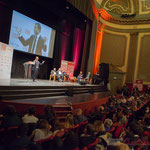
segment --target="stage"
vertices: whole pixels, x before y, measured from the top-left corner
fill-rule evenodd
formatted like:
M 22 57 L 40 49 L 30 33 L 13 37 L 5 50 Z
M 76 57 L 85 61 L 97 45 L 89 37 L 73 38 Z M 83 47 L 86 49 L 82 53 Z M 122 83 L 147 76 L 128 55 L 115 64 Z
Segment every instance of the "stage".
M 33 80 L 29 79 L 0 79 L 0 86 L 81 86 L 80 84 L 76 82 L 77 83 L 71 82 L 60 82 L 56 81 L 54 82 L 55 81 L 43 80 L 39 79 L 35 81 L 37 82 L 33 82 Z M 98 85 L 87 84 L 84 86 L 96 86 Z
M 35 82 L 31 80 L 21 79 L 12 79 L 8 80 L 0 80 L 0 95 L 1 100 L 9 100 L 19 102 L 37 103 L 44 104 L 54 104 L 58 103 L 75 102 L 81 102 L 81 98 L 83 102 L 84 101 L 88 101 L 92 98 L 97 99 L 108 96 L 107 89 L 102 85 L 95 85 L 91 84 L 81 85 L 79 83 L 69 82 L 63 82 L 44 80 L 40 80 L 40 79 Z M 94 95 L 95 92 L 95 97 Z

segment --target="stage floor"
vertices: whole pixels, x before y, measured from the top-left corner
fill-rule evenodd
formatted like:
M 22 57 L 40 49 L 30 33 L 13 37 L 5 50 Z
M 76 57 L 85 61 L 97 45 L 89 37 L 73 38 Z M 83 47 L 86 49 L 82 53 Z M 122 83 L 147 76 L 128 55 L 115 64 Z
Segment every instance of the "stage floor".
M 61 82 L 55 81 L 55 82 L 47 80 L 41 80 L 39 79 L 35 81 L 37 82 L 33 82 L 33 80 L 19 79 L 15 79 L 11 78 L 13 79 L 0 79 L 0 86 L 80 86 L 80 85 L 79 83 L 69 82 Z M 87 84 L 84 86 L 96 86 L 98 85 Z

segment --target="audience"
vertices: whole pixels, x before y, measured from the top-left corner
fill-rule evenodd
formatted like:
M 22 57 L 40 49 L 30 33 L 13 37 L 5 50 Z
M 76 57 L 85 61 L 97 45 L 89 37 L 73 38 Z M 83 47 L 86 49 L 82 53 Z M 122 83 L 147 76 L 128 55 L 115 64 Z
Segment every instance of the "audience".
M 80 147 L 82 148 L 92 143 L 96 140 L 96 137 L 94 133 L 94 125 L 90 124 L 87 124 L 84 129 L 84 133 L 82 135 L 81 133 L 80 140 Z
M 19 126 L 21 124 L 21 120 L 17 114 L 16 111 L 15 107 L 12 105 L 8 105 L 6 109 L 4 111 L 4 116 L 2 120 L 1 127 L 4 128 L 12 127 Z
M 42 139 L 45 139 L 51 136 L 52 134 L 51 130 L 50 132 L 51 126 L 48 122 L 47 120 L 41 119 L 38 123 L 37 127 L 38 128 L 33 131 L 31 136 L 30 137 L 31 140 L 33 137 L 33 141 L 37 142 L 38 141 Z
M 73 150 L 79 147 L 79 139 L 76 133 L 75 133 L 71 131 L 70 131 L 66 133 L 64 139 L 64 149 L 67 150 Z
M 35 108 L 34 107 L 30 107 L 27 114 L 22 117 L 23 124 L 24 123 L 37 123 L 38 119 L 38 118 L 34 116 L 35 114 Z
M 46 105 L 44 110 L 44 114 L 40 116 L 40 119 L 45 119 L 51 124 L 54 119 L 55 121 L 55 115 L 53 109 L 54 108 L 50 105 Z
M 13 138 L 11 142 L 10 144 L 9 142 L 8 148 L 9 146 L 9 150 L 17 150 L 21 149 L 26 148 L 29 146 L 30 142 L 29 137 L 27 135 L 27 126 L 25 124 L 21 124 L 21 126 L 20 124 L 17 130 L 17 134 L 16 137 Z
M 111 130 L 111 128 L 113 124 L 112 120 L 110 119 L 105 119 L 104 124 L 105 130 L 107 131 Z
M 6 132 L 8 127 L 15 127 L 16 131 L 13 138 L 11 136 L 11 140 L 8 145 L 7 143 L 4 134 L 0 134 L 0 148 L 6 150 L 20 150 L 24 149 L 28 150 L 33 149 L 39 150 L 73 150 L 87 148 L 91 144 L 91 149 L 96 150 L 105 150 L 103 149 L 112 150 L 130 150 L 128 149 L 142 150 L 149 149 L 148 144 L 147 146 L 150 130 L 150 115 L 149 111 L 150 107 L 150 101 L 145 106 L 145 103 L 150 97 L 147 93 L 140 94 L 138 90 L 134 90 L 137 92 L 130 92 L 134 95 L 127 95 L 127 87 L 124 87 L 124 95 L 122 95 L 118 98 L 115 96 L 111 96 L 106 104 L 98 107 L 99 109 L 94 112 L 88 116 L 84 116 L 81 109 L 75 110 L 74 117 L 72 114 L 68 114 L 64 123 L 60 123 L 58 119 L 56 119 L 54 114 L 53 109 L 50 105 L 46 105 L 44 113 L 38 117 L 34 117 L 35 111 L 34 107 L 29 108 L 28 113 L 22 117 L 22 121 L 16 112 L 15 107 L 10 105 L 6 108 L 2 116 L 1 128 L 5 128 Z M 45 140 L 50 137 L 52 137 L 49 146 L 45 148 L 41 144 L 37 144 L 39 140 Z M 31 123 L 35 123 L 35 129 L 31 133 L 33 134 L 27 134 L 29 130 L 30 126 L 26 126 Z M 117 127 L 121 127 L 118 136 L 116 136 Z M 73 127 L 77 125 L 83 128 L 78 128 L 75 131 Z M 87 121 L 89 121 L 85 124 L 80 124 Z M 40 149 L 38 146 L 41 146 Z
M 82 110 L 81 109 L 77 109 L 75 113 L 74 119 L 74 123 L 75 125 L 80 123 L 83 122 L 87 121 L 87 118 L 82 114 Z
M 68 114 L 65 121 L 64 126 L 65 130 L 66 129 L 74 127 L 74 122 L 73 115 L 72 114 Z

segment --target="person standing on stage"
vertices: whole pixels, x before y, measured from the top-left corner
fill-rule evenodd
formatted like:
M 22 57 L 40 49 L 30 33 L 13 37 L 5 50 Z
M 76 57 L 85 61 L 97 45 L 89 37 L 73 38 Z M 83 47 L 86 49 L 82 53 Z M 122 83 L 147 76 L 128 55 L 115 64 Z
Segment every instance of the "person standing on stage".
M 32 79 L 33 77 L 33 82 L 34 82 L 38 75 L 39 70 L 39 66 L 44 64 L 45 61 L 42 61 L 42 63 L 39 62 L 39 57 L 37 55 L 34 61 L 34 65 L 32 71 L 33 69 L 33 74 Z

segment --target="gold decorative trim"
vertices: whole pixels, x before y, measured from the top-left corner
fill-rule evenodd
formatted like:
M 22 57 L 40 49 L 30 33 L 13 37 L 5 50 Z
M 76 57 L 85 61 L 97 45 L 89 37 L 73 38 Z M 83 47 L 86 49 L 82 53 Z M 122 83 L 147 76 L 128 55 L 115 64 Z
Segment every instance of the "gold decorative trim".
M 138 41 L 136 42 L 138 42 L 137 51 L 136 59 L 135 68 L 134 79 L 134 83 L 138 78 L 137 79 L 138 76 L 138 72 L 139 60 L 141 48 L 141 43 L 142 37 L 144 37 L 146 35 L 150 35 L 150 33 L 139 33 L 138 37 Z
M 131 30 L 136 29 L 149 29 L 150 28 L 150 24 L 146 24 L 134 25 L 123 25 L 112 23 L 103 19 L 104 18 L 100 17 L 99 21 L 105 25 L 113 28 L 120 29 L 127 29 Z

